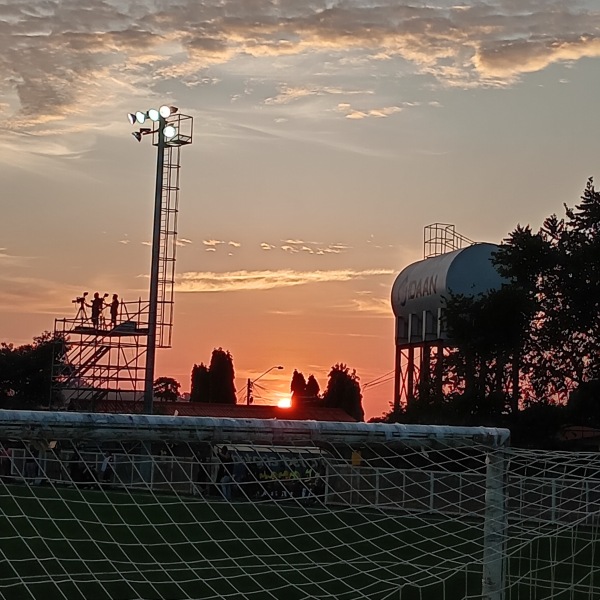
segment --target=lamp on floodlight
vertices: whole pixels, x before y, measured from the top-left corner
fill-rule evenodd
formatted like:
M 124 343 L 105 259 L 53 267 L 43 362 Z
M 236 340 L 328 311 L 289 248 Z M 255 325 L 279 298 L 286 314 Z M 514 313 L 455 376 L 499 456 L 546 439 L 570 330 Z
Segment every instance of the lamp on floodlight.
M 147 135 L 152 133 L 152 130 L 149 128 L 140 128 L 139 131 L 132 132 L 132 134 L 138 142 L 141 142 L 142 136 Z
M 168 125 L 164 127 L 163 132 L 164 137 L 168 140 L 174 138 L 177 134 L 177 128 L 171 125 Z
M 159 114 L 165 119 L 174 114 L 178 111 L 178 107 L 172 106 L 164 105 L 159 108 Z

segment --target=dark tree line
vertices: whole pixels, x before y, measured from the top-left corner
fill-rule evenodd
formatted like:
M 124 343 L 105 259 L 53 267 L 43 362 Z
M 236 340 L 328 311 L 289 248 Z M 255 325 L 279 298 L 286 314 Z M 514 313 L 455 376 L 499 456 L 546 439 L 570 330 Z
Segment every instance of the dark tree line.
M 302 373 L 295 370 L 293 374 L 290 389 L 292 396 L 292 406 L 309 405 L 326 408 L 340 408 L 359 422 L 364 420 L 364 410 L 362 406 L 362 394 L 358 376 L 355 370 L 350 371 L 349 367 L 342 363 L 337 363 L 331 369 L 328 376 L 328 383 L 324 392 L 320 396 L 320 386 L 312 373 L 306 380 Z
M 51 401 L 50 393 L 52 378 L 53 359 L 58 363 L 66 358 L 67 346 L 63 338 L 46 331 L 33 339 L 33 343 L 17 346 L 5 343 L 0 343 L 0 408 L 21 409 L 33 409 L 47 407 Z
M 301 372 L 294 370 L 290 386 L 293 407 L 312 406 L 326 408 L 340 408 L 359 421 L 364 420 L 364 411 L 362 405 L 362 396 L 358 375 L 345 364 L 340 363 L 333 366 L 329 374 L 327 387 L 321 395 L 319 383 L 311 373 L 307 380 Z M 191 377 L 191 401 L 232 404 L 236 404 L 235 374 L 232 355 L 219 347 L 213 351 L 210 363 L 207 367 L 204 363 L 194 365 Z
M 564 206 L 564 217 L 549 216 L 536 233 L 528 226 L 517 226 L 504 241 L 494 258 L 495 265 L 508 282 L 499 290 L 475 297 L 455 296 L 446 299 L 445 324 L 456 346 L 447 353 L 444 366 L 443 393 L 436 395 L 424 382 L 414 403 L 399 414 L 389 413 L 382 420 L 459 424 L 508 425 L 517 441 L 547 446 L 562 425 L 580 423 L 600 428 L 600 196 L 589 179 L 578 205 L 572 208 Z
M 63 375 L 69 371 L 67 360 L 67 344 L 63 338 L 45 331 L 30 344 L 19 346 L 4 343 L 0 343 L 0 408 L 11 409 L 39 409 L 49 407 L 52 379 L 58 375 L 53 372 L 53 365 L 63 363 L 61 371 Z M 316 377 L 310 375 L 306 381 L 302 373 L 294 371 L 291 386 L 293 406 L 312 404 L 321 407 L 341 408 L 358 420 L 364 419 L 359 377 L 344 364 L 340 363 L 333 366 L 329 374 L 328 385 L 322 395 Z M 235 374 L 232 355 L 221 347 L 213 350 L 208 366 L 203 363 L 193 365 L 191 377 L 191 401 L 232 404 L 236 404 Z M 181 385 L 172 377 L 159 377 L 154 382 L 154 395 L 157 401 L 173 402 L 179 399 Z M 60 398 L 52 398 L 52 405 L 58 405 Z

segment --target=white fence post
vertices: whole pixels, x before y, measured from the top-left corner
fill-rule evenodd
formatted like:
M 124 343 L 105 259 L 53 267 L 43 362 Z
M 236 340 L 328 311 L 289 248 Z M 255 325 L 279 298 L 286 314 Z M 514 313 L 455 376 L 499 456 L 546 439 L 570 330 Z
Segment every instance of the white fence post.
M 504 600 L 505 566 L 505 541 L 507 522 L 505 495 L 505 471 L 506 461 L 504 455 L 504 450 L 489 451 L 486 460 L 486 480 L 484 532 L 482 600 Z

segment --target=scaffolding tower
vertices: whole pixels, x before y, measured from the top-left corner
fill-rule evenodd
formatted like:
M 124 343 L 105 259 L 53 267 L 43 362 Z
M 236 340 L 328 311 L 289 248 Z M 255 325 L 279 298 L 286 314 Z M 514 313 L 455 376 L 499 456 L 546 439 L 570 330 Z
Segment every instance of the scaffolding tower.
M 56 410 L 112 411 L 120 402 L 127 401 L 131 412 L 141 412 L 144 402 L 145 377 L 148 355 L 151 308 L 149 300 L 120 301 L 116 322 L 104 317 L 109 305 L 104 302 L 97 318 L 92 319 L 88 311 L 87 292 L 72 301 L 77 309 L 75 317 L 55 319 L 54 334 L 65 341 L 64 352 L 54 352 L 50 408 Z M 151 133 L 153 145 L 159 149 L 158 164 L 162 165 L 162 173 L 157 173 L 157 180 L 156 201 L 160 203 L 160 234 L 152 243 L 158 244 L 158 265 L 155 348 L 169 348 L 172 344 L 174 305 L 174 292 L 180 181 L 180 148 L 192 143 L 193 117 L 176 113 L 165 119 L 153 130 L 140 130 L 141 134 Z M 165 123 L 175 128 L 176 135 L 166 140 L 158 129 Z

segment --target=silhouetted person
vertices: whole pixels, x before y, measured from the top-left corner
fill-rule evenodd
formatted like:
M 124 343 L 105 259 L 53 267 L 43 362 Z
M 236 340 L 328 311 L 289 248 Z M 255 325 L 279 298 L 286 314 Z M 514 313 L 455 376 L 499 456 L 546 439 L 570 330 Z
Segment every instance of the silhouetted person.
M 97 329 L 99 325 L 99 319 L 104 303 L 98 292 L 95 292 L 94 296 L 90 306 L 91 310 L 91 319 L 93 327 Z
M 233 480 L 233 458 L 227 446 L 223 446 L 217 453 L 220 463 L 219 470 L 217 476 L 217 482 L 220 486 L 222 494 L 226 500 L 230 501 L 232 498 L 232 490 L 231 488 Z
M 117 294 L 113 294 L 112 299 L 110 306 L 111 325 L 112 327 L 116 326 L 119 308 L 119 300 Z

